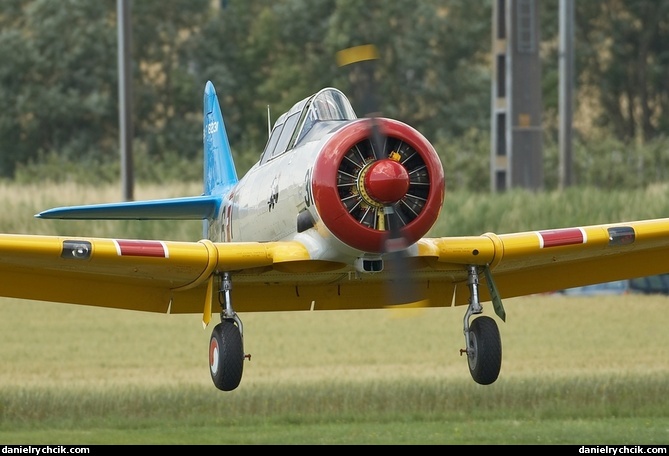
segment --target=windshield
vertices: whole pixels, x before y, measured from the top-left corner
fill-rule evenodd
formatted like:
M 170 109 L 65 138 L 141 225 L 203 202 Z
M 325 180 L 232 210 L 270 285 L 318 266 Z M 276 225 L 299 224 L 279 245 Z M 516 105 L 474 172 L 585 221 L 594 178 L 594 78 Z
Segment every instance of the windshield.
M 336 89 L 332 88 L 326 88 L 315 94 L 309 102 L 303 124 L 296 141 L 297 142 L 306 135 L 316 122 L 333 120 L 338 121 L 345 121 L 357 119 L 357 117 L 349 101 L 343 93 Z
M 306 135 L 317 122 L 328 121 L 347 121 L 356 119 L 357 117 L 349 101 L 341 91 L 333 88 L 325 88 L 310 97 L 304 99 L 297 103 L 287 112 L 281 115 L 275 124 L 261 159 L 261 163 L 279 155 L 290 149 Z

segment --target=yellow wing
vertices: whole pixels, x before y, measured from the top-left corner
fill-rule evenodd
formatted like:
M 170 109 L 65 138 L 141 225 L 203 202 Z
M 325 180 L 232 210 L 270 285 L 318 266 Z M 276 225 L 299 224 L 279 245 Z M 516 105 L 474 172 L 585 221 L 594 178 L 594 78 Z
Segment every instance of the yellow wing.
M 505 298 L 554 291 L 565 288 L 669 272 L 669 218 L 634 222 L 516 233 L 499 235 L 488 233 L 478 236 L 427 238 L 418 241 L 418 252 L 410 260 L 413 281 L 423 299 L 422 305 L 433 307 L 469 304 L 470 292 L 467 282 L 469 266 L 477 266 L 482 284 L 486 282 L 486 267 L 494 280 L 499 298 Z M 346 269 L 338 270 L 335 264 L 330 271 L 324 264 L 317 273 L 312 262 L 283 263 L 281 270 L 286 271 L 293 267 L 292 275 L 274 270 L 263 272 L 264 280 L 258 281 L 258 276 L 249 276 L 244 272 L 235 274 L 234 288 L 235 308 L 240 311 L 377 308 L 387 306 L 389 277 L 383 273 L 359 275 Z M 482 301 L 492 300 L 489 289 L 483 285 L 478 292 Z M 310 267 L 315 270 L 299 275 L 300 269 L 305 270 Z
M 443 238 L 426 241 L 422 247 L 422 256 L 435 258 L 435 268 L 457 269 L 458 265 L 466 263 L 489 266 L 501 298 L 533 294 L 596 283 L 666 273 L 669 269 L 667 258 L 669 251 L 669 218 L 633 222 L 496 235 L 491 233 L 471 238 Z M 454 305 L 467 304 L 469 293 L 466 287 L 459 287 L 454 298 Z M 491 299 L 486 288 L 481 287 L 481 300 Z
M 203 312 L 210 277 L 219 268 L 226 270 L 253 269 L 271 267 L 273 263 L 288 260 L 283 255 L 298 257 L 307 253 L 299 243 L 243 243 L 214 245 L 211 241 L 185 242 L 21 235 L 0 235 L 0 296 L 157 312 Z
M 384 273 L 360 274 L 346 264 L 311 260 L 305 247 L 297 242 L 240 243 L 186 242 L 21 235 L 0 235 L 0 296 L 157 312 L 184 313 L 203 313 L 219 312 L 217 289 L 212 279 L 219 272 L 227 271 L 233 274 L 232 298 L 237 312 L 264 311 L 379 308 L 387 306 L 387 277 Z M 669 218 L 643 221 L 498 235 L 489 232 L 480 236 L 425 238 L 418 242 L 416 254 L 410 259 L 414 274 L 412 278 L 430 306 L 446 306 L 468 304 L 467 267 L 473 265 L 490 271 L 501 298 L 524 295 L 601 282 L 669 272 Z M 481 301 L 491 300 L 487 288 L 480 287 Z

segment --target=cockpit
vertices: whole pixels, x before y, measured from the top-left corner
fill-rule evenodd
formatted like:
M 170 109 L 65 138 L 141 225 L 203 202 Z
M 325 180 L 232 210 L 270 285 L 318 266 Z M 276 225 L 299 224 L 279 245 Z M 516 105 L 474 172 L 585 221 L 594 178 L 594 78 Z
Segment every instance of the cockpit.
M 281 115 L 275 123 L 264 151 L 261 158 L 261 164 L 291 149 L 301 142 L 307 140 L 310 132 L 327 123 L 353 120 L 357 117 L 347 97 L 339 90 L 332 88 L 325 88 L 315 94 L 297 103 L 287 112 Z

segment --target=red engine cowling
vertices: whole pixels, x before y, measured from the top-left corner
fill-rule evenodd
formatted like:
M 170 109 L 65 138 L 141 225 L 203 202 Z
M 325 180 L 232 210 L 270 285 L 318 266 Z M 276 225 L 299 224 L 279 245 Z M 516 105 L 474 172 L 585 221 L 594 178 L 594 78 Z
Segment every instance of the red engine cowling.
M 340 129 L 326 144 L 314 167 L 312 177 L 312 188 L 315 204 L 321 219 L 331 233 L 344 243 L 358 250 L 374 253 L 384 253 L 391 224 L 399 228 L 399 234 L 409 246 L 426 234 L 438 218 L 443 203 L 444 191 L 444 174 L 440 159 L 430 142 L 415 129 L 401 122 L 390 119 L 380 118 L 376 119 L 360 119 Z M 372 121 L 377 123 L 383 143 L 382 151 L 375 154 L 370 135 Z

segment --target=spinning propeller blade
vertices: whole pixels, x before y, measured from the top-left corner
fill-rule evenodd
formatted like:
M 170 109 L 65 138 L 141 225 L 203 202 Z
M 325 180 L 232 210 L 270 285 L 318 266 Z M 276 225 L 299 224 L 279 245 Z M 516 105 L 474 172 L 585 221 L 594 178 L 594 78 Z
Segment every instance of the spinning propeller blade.
M 423 300 L 412 278 L 407 249 L 409 244 L 401 231 L 404 223 L 398 213 L 397 208 L 409 187 L 409 177 L 405 168 L 395 159 L 393 150 L 387 150 L 387 139 L 378 120 L 380 113 L 377 102 L 376 85 L 374 81 L 375 64 L 379 57 L 376 47 L 370 44 L 348 48 L 337 53 L 337 62 L 340 67 L 355 64 L 360 68 L 363 93 L 362 103 L 365 113 L 365 117 L 369 118 L 369 136 L 374 162 L 372 166 L 383 167 L 383 175 L 388 178 L 388 182 L 365 182 L 368 186 L 367 190 L 383 207 L 383 226 L 388 231 L 384 247 L 384 268 L 390 273 L 389 302 L 394 305 L 414 303 Z

